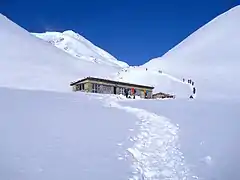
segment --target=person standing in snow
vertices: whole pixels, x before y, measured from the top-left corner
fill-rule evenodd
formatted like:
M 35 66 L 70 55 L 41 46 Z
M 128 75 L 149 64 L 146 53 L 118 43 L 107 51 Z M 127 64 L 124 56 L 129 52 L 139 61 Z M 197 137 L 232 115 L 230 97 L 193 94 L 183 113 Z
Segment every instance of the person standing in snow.
M 134 99 L 135 97 L 134 92 L 134 88 L 131 88 L 131 94 L 133 97 Z
M 148 91 L 146 89 L 145 94 L 145 98 L 148 98 Z
M 124 92 L 127 99 L 128 97 L 128 89 L 126 88 L 125 87 Z
M 136 89 L 133 88 L 133 99 L 135 99 Z
M 193 88 L 193 94 L 197 93 L 196 92 L 196 88 L 194 86 Z

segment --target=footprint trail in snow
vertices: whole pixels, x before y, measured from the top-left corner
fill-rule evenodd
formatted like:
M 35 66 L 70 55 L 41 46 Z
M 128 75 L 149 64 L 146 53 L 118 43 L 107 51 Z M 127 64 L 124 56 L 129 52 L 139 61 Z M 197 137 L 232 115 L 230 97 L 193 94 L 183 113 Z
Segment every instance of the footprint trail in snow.
M 127 106 L 123 106 L 119 104 L 117 98 L 111 97 L 106 99 L 106 105 L 111 107 L 120 109 L 132 114 L 136 116 L 139 120 L 138 125 L 139 129 L 137 135 L 129 140 L 134 142 L 134 146 L 127 150 L 131 155 L 133 160 L 133 164 L 132 166 L 133 170 L 132 175 L 128 180 L 183 180 L 196 179 L 196 176 L 190 175 L 190 171 L 187 166 L 185 162 L 183 154 L 180 150 L 180 147 L 178 141 L 178 134 L 179 128 L 173 124 L 166 118 L 147 111 L 143 109 L 140 109 Z

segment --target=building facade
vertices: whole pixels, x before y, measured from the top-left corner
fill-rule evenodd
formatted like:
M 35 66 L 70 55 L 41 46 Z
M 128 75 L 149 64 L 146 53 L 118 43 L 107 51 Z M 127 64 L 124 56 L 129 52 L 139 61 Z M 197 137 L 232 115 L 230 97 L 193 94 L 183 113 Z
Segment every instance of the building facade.
M 175 95 L 168 94 L 160 92 L 159 93 L 153 94 L 152 97 L 154 99 L 162 99 L 169 98 L 174 99 L 175 97 Z
M 88 77 L 81 80 L 71 83 L 70 86 L 72 86 L 72 90 L 75 91 L 81 91 L 94 93 L 109 94 L 120 94 L 125 95 L 125 89 L 130 90 L 133 88 L 136 90 L 135 96 L 139 96 L 142 98 L 152 98 L 152 92 L 154 88 L 154 87 L 142 85 L 134 84 L 123 82 L 116 81 L 98 78 L 90 77 Z

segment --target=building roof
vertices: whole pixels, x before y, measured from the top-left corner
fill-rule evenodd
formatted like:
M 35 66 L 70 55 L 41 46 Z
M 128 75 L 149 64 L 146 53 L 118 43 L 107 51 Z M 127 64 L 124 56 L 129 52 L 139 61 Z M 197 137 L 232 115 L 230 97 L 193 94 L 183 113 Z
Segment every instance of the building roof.
M 150 89 L 154 89 L 154 87 L 150 86 L 135 84 L 124 82 L 117 81 L 105 79 L 92 77 L 89 77 L 82 79 L 75 82 L 70 83 L 70 86 L 72 86 L 79 83 L 83 82 L 87 80 L 91 80 L 90 81 L 92 80 L 102 82 L 115 84 L 122 85 L 132 86 L 142 88 Z

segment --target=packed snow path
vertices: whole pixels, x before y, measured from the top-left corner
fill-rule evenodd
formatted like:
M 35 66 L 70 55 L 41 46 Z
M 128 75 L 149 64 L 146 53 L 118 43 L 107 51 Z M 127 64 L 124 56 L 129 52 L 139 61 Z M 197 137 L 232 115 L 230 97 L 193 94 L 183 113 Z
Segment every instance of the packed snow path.
M 133 170 L 132 175 L 128 180 L 171 180 L 184 180 L 190 177 L 189 170 L 186 165 L 183 154 L 181 153 L 178 141 L 178 133 L 179 127 L 169 122 L 167 118 L 159 116 L 155 114 L 142 109 L 135 108 L 126 106 L 122 106 L 117 102 L 121 99 L 118 97 L 110 97 L 105 99 L 106 106 L 108 106 L 120 109 L 132 114 L 138 117 L 139 121 L 136 126 L 139 126 L 138 134 L 134 137 L 131 137 L 129 140 L 134 142 L 134 146 L 126 150 L 131 154 L 133 161 Z

